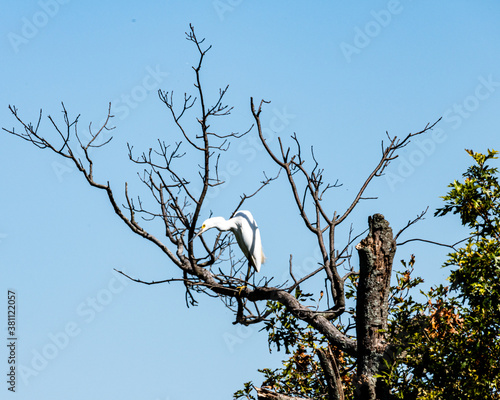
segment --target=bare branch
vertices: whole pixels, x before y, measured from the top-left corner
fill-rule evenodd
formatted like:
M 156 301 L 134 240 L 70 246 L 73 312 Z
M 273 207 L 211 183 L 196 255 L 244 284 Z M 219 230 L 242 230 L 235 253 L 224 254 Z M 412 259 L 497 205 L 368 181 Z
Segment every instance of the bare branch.
M 376 177 L 381 176 L 391 161 L 398 157 L 395 153 L 409 143 L 412 137 L 422 134 L 434 128 L 434 126 L 442 119 L 440 118 L 432 124 L 428 123 L 421 131 L 414 133 L 410 133 L 402 140 L 398 139 L 396 135 L 392 138 L 388 135 L 390 142 L 389 146 L 385 149 L 382 142 L 382 156 L 378 164 L 370 174 L 361 187 L 358 193 L 343 215 L 336 220 L 336 224 L 339 224 L 344 221 L 351 212 L 362 197 L 364 192 L 373 178 Z
M 407 225 L 403 228 L 395 235 L 394 240 L 398 240 L 396 239 L 408 228 L 412 225 L 421 220 L 422 220 L 424 216 L 427 212 L 429 207 L 428 207 L 424 210 L 413 220 L 408 221 Z
M 289 265 L 289 269 L 290 275 L 292 278 L 296 286 L 297 284 L 298 286 L 298 282 L 297 280 L 293 274 L 292 269 L 292 254 L 290 254 Z
M 457 250 L 455 246 L 471 238 L 472 237 L 467 237 L 451 245 L 425 239 L 417 238 L 409 239 L 403 242 L 397 244 L 397 246 L 401 246 L 406 244 L 410 242 L 418 241 L 426 243 L 433 244 L 438 246 L 447 247 L 452 249 L 455 251 Z

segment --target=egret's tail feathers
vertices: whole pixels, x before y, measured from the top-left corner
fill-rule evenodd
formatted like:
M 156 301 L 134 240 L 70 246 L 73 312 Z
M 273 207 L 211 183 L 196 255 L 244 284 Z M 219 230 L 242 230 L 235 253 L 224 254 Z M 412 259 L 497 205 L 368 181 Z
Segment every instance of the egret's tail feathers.
M 263 252 L 262 250 L 261 258 L 261 262 L 262 264 L 266 262 L 266 257 L 264 253 Z
M 260 264 L 256 261 L 258 261 L 254 256 L 253 254 L 249 260 L 249 266 L 253 267 L 256 271 L 257 272 L 261 271 L 260 270 Z

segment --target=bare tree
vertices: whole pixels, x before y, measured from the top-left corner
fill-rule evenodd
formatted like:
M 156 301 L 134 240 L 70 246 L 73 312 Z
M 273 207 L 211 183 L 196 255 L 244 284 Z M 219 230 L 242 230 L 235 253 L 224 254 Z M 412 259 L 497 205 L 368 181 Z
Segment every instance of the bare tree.
M 211 46 L 205 46 L 191 25 L 186 37 L 198 50 L 198 61 L 194 68 L 196 95 L 185 94 L 178 105 L 173 92 L 159 91 L 159 98 L 166 106 L 180 137 L 179 142 L 169 143 L 159 140 L 155 149 L 136 155 L 132 145 L 128 146 L 130 160 L 144 168 L 140 178 L 155 203 L 154 209 L 144 207 L 140 197 L 131 196 L 126 183 L 123 194 L 124 204 L 120 204 L 116 191 L 109 182 L 98 182 L 94 177 L 93 153 L 110 141 L 112 112 L 110 103 L 106 121 L 96 130 L 90 125 L 88 139 L 84 140 L 78 130 L 79 116 L 71 118 L 63 103 L 62 108 L 64 123 L 59 125 L 50 115 L 49 120 L 59 137 L 47 139 L 40 133 L 42 110 L 36 123 L 26 123 L 15 106 L 8 106 L 22 130 L 4 129 L 42 149 L 48 149 L 74 163 L 89 185 L 105 192 L 114 211 L 131 231 L 156 245 L 181 272 L 181 277 L 161 281 L 145 282 L 118 271 L 132 280 L 148 285 L 176 281 L 184 284 L 187 305 L 196 305 L 198 293 L 218 297 L 235 315 L 235 323 L 247 325 L 265 322 L 270 313 L 265 302 L 280 302 L 297 318 L 307 323 L 328 339 L 330 345 L 358 359 L 359 399 L 382 399 L 388 396 L 386 388 L 378 388 L 376 376 L 389 345 L 382 330 L 387 324 L 387 301 L 392 262 L 396 245 L 387 221 L 379 214 L 370 218 L 368 235 L 357 247 L 361 261 L 360 271 L 345 267 L 352 256 L 352 247 L 359 237 L 350 235 L 342 247 L 336 249 L 336 228 L 347 220 L 359 202 L 365 198 L 365 191 L 372 180 L 382 175 L 399 150 L 408 144 L 413 137 L 431 130 L 437 122 L 402 138 L 387 135 L 388 141 L 382 144 L 380 159 L 345 210 L 339 212 L 326 209 L 323 200 L 324 193 L 340 185 L 324 182 L 322 170 L 311 148 L 311 161 L 307 162 L 296 135 L 291 136 L 292 146 L 286 146 L 280 137 L 276 143 L 269 143 L 264 136 L 261 120 L 267 101 L 255 102 L 250 98 L 250 109 L 255 124 L 243 133 L 216 133 L 211 127 L 213 120 L 230 114 L 232 109 L 223 101 L 229 87 L 220 90 L 212 102 L 204 91 L 201 71 L 204 60 Z M 212 244 L 200 237 L 204 253 L 203 257 L 196 257 L 194 236 L 199 223 L 202 207 L 210 191 L 224 182 L 219 175 L 219 163 L 230 143 L 248 134 L 257 134 L 265 151 L 288 181 L 292 196 L 305 226 L 314 238 L 321 253 L 321 262 L 316 270 L 304 276 L 295 276 L 291 257 L 289 261 L 290 280 L 273 286 L 268 278 L 246 282 L 238 276 L 244 261 L 235 262 L 231 252 L 231 235 L 219 233 Z M 345 282 L 351 274 L 360 274 L 357 312 L 358 324 L 356 338 L 338 329 L 335 322 L 345 311 Z M 295 288 L 316 276 L 323 276 L 328 284 L 328 294 L 332 301 L 325 309 L 319 310 L 302 303 L 293 295 Z M 327 376 L 331 377 L 329 388 L 330 398 L 343 398 L 342 389 L 334 362 L 323 353 L 321 359 Z M 188 151 L 194 159 L 199 158 L 197 182 L 190 181 L 175 165 Z M 264 176 L 264 180 L 255 186 L 253 193 L 241 196 L 231 216 L 248 200 L 279 176 Z M 161 221 L 166 238 L 155 237 L 145 226 L 147 220 Z M 197 134 L 186 128 L 186 120 L 196 110 Z M 230 261 L 229 272 L 218 267 L 220 263 Z M 261 390 L 259 396 L 270 398 L 267 390 Z M 201 191 L 195 192 L 193 187 L 201 185 Z

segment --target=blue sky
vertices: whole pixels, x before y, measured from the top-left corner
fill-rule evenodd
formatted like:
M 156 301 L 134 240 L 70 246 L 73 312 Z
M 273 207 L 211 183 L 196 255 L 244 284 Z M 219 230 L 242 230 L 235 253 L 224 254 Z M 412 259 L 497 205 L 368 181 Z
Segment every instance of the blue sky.
M 6 106 L 14 104 L 25 119 L 36 120 L 40 107 L 45 111 L 41 129 L 45 137 L 55 137 L 46 115 L 61 119 L 61 100 L 71 115 L 80 115 L 81 130 L 104 119 L 110 101 L 115 112 L 113 141 L 96 154 L 96 179 L 121 191 L 126 180 L 136 195 L 142 190 L 136 176 L 137 168 L 127 160 L 126 145 L 130 141 L 139 151 L 154 146 L 157 139 L 179 140 L 164 105 L 157 99 L 156 90 L 192 91 L 195 50 L 183 35 L 192 22 L 198 35 L 213 45 L 204 65 L 203 78 L 207 95 L 215 96 L 219 87 L 230 84 L 227 101 L 235 107 L 232 116 L 220 122 L 221 131 L 244 131 L 252 124 L 248 98 L 271 100 L 263 114 L 263 126 L 290 144 L 289 136 L 295 131 L 305 148 L 313 147 L 328 180 L 344 183 L 327 197 L 328 210 L 343 212 L 377 161 L 386 132 L 401 137 L 443 117 L 433 132 L 408 145 L 391 165 L 387 175 L 374 181 L 366 194 L 380 199 L 361 203 L 337 236 L 340 248 L 351 222 L 356 232 L 364 231 L 368 214 L 383 212 L 396 232 L 429 205 L 428 217 L 406 233 L 402 239 L 417 237 L 451 243 L 466 236 L 455 218 L 432 218 L 448 183 L 459 176 L 471 162 L 463 149 L 499 148 L 500 102 L 500 54 L 498 50 L 500 6 L 496 1 L 469 2 L 392 1 L 350 2 L 179 1 L 115 2 L 44 0 L 15 2 L 4 6 L 0 40 L 0 119 L 2 128 L 16 125 Z M 121 280 L 112 272 L 115 267 L 147 281 L 179 276 L 173 265 L 153 246 L 130 233 L 114 214 L 103 193 L 87 187 L 81 175 L 57 156 L 4 133 L 0 135 L 0 294 L 1 326 L 6 327 L 7 289 L 17 292 L 17 364 L 26 368 L 17 374 L 16 399 L 142 399 L 159 400 L 228 398 L 249 379 L 260 383 L 257 368 L 278 366 L 283 354 L 267 353 L 267 336 L 256 327 L 245 328 L 233 326 L 234 317 L 216 300 L 200 297 L 198 307 L 186 309 L 181 285 L 146 286 Z M 305 273 L 316 266 L 315 244 L 302 224 L 285 181 L 280 179 L 246 204 L 258 221 L 268 261 L 261 272 L 282 282 L 286 277 L 289 256 L 292 252 L 297 271 Z M 255 131 L 228 150 L 222 167 L 228 183 L 211 197 L 204 212 L 227 217 L 242 195 L 256 188 L 264 170 L 270 174 L 277 170 L 251 136 Z M 448 271 L 441 269 L 447 249 L 414 243 L 399 248 L 396 261 L 416 254 L 416 272 L 429 284 L 443 282 Z M 7 348 L 0 347 L 0 371 L 7 373 Z M 309 287 L 316 295 L 321 287 Z

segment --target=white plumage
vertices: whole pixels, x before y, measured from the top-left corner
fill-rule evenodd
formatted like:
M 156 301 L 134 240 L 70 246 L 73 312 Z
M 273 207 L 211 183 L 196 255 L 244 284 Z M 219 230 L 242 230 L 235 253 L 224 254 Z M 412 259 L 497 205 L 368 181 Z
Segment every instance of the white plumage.
M 265 257 L 262 248 L 260 232 L 256 222 L 252 215 L 249 211 L 241 210 L 236 213 L 233 217 L 227 220 L 222 217 L 216 217 L 210 218 L 204 221 L 200 230 L 195 237 L 212 228 L 216 228 L 220 231 L 230 231 L 235 235 L 237 243 L 245 256 L 249 261 L 249 265 L 259 272 L 261 267 L 261 264 L 265 262 Z

